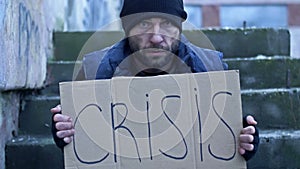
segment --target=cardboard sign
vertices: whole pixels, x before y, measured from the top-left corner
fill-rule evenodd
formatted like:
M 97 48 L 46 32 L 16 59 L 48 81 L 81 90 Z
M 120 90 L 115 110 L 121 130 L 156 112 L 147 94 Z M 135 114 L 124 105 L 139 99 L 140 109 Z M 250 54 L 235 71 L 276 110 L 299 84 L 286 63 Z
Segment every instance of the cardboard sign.
M 246 162 L 238 152 L 239 140 L 239 135 L 242 128 L 242 116 L 239 77 L 238 71 L 222 71 L 215 72 L 191 74 L 165 75 L 153 77 L 117 77 L 110 80 L 103 80 L 68 82 L 60 83 L 61 104 L 63 113 L 72 117 L 76 132 L 72 142 L 64 148 L 65 162 L 65 168 L 70 169 L 135 169 L 139 168 L 148 169 L 162 168 L 167 169 L 194 169 L 198 168 L 219 169 L 235 169 L 246 168 Z

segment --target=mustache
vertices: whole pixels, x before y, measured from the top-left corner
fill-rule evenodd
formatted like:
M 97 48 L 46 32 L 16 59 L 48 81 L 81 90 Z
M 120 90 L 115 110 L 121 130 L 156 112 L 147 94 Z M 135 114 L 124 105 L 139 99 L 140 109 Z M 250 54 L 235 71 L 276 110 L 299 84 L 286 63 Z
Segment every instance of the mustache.
M 128 37 L 129 45 L 130 48 L 132 53 L 140 51 L 141 52 L 148 49 L 151 50 L 155 49 L 162 50 L 170 52 L 174 54 L 177 54 L 180 42 L 180 40 L 178 39 L 173 39 L 172 37 L 173 40 L 170 45 L 169 45 L 162 43 L 150 43 L 144 46 L 138 44 L 140 44 L 144 41 L 137 35 L 130 37 Z
M 171 50 L 168 46 L 164 46 L 160 44 L 152 44 L 148 46 L 143 48 L 143 50 L 147 49 L 145 50 L 150 49 L 160 49 L 168 51 L 172 51 Z

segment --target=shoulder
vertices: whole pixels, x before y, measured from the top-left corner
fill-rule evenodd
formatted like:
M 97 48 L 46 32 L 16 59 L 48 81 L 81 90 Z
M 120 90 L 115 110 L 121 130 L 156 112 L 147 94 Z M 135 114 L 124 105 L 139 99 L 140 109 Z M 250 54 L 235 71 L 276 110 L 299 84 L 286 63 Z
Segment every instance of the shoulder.
M 86 80 L 90 80 L 95 79 L 97 70 L 103 58 L 107 52 L 112 47 L 107 47 L 107 48 L 100 50 L 89 53 L 85 55 L 84 56 L 82 62 L 82 67 L 84 75 L 84 79 Z
M 188 43 L 187 45 L 197 58 L 201 60 L 207 71 L 218 71 L 222 70 L 227 69 L 227 65 L 223 62 L 223 53 L 219 51 L 215 50 L 202 48 L 191 43 Z
M 89 53 L 84 55 L 83 59 L 82 61 L 85 66 L 90 66 L 88 65 L 92 64 L 96 62 L 97 63 L 101 61 L 106 53 L 111 49 L 111 47 L 107 47 L 107 48 L 100 50 Z
M 210 57 L 216 57 L 221 60 L 223 59 L 223 53 L 219 51 L 205 48 L 202 48 L 191 43 L 188 43 L 188 46 L 191 50 L 192 48 L 192 51 L 196 53 L 196 54 L 201 56 L 201 55 L 205 54 L 205 56 Z
M 124 47 L 126 43 L 126 41 L 125 40 L 121 40 L 113 45 L 104 49 L 92 52 L 87 54 L 83 57 L 82 66 L 82 67 L 84 74 L 86 80 L 91 80 L 96 78 L 97 76 L 96 75 L 99 68 L 101 67 L 102 72 L 100 73 L 107 74 L 111 74 L 111 72 L 114 69 L 110 67 L 116 63 L 114 62 L 118 62 L 123 59 Z

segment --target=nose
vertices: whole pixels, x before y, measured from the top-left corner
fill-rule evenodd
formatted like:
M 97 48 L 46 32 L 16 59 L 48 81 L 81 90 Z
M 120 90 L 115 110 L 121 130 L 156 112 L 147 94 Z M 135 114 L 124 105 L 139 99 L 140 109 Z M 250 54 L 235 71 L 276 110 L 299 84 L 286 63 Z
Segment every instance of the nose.
M 163 42 L 163 39 L 162 35 L 158 34 L 152 34 L 150 40 L 151 42 L 155 44 Z
M 161 29 L 159 25 L 155 25 L 154 27 L 153 25 L 153 31 L 150 38 L 150 41 L 155 44 L 160 43 L 163 41 L 163 36 L 160 31 L 161 31 Z

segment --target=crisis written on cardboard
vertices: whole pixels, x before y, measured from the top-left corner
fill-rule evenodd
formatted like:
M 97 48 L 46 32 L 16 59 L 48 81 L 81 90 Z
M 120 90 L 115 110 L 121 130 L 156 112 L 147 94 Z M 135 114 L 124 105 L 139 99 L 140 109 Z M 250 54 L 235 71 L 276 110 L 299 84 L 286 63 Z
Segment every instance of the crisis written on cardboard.
M 61 104 L 63 113 L 71 116 L 76 130 L 72 143 L 66 146 L 64 151 L 65 161 L 65 168 L 70 169 L 77 168 L 91 169 L 100 167 L 105 169 L 118 168 L 131 169 L 139 168 L 150 169 L 154 168 L 175 169 L 185 169 L 208 168 L 212 169 L 229 168 L 246 168 L 246 162 L 238 152 L 238 138 L 242 125 L 242 115 L 239 76 L 238 71 L 222 71 L 218 72 L 212 72 L 192 74 L 166 75 L 151 77 L 118 77 L 107 80 L 101 80 L 70 82 L 60 83 Z

